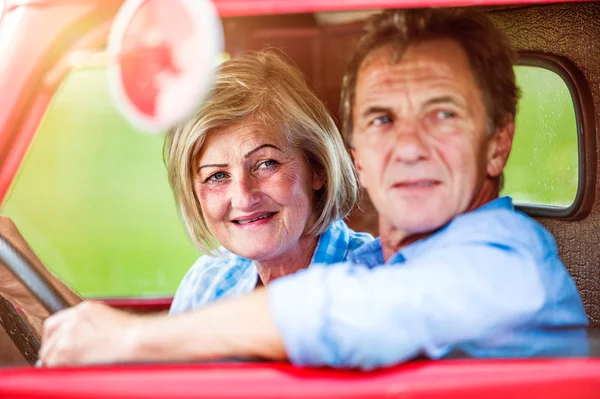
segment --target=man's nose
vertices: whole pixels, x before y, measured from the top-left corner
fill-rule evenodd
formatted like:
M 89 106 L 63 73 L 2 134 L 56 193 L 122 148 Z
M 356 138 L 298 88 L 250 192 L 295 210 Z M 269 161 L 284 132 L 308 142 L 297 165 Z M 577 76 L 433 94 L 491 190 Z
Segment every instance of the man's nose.
M 250 210 L 260 201 L 260 193 L 256 184 L 252 178 L 247 176 L 245 176 L 239 179 L 231 185 L 231 202 L 233 207 L 242 210 Z
M 393 151 L 393 156 L 397 162 L 412 163 L 425 159 L 427 156 L 427 146 L 425 142 L 422 130 L 418 121 L 414 119 L 409 119 L 399 123 L 395 135 Z

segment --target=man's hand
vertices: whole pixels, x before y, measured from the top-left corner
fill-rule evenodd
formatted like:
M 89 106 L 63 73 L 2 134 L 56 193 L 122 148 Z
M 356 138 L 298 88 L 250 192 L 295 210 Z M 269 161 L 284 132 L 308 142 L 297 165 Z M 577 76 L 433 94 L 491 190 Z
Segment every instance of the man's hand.
M 54 366 L 70 364 L 89 364 L 125 362 L 135 360 L 134 352 L 137 339 L 143 328 L 143 317 L 114 309 L 106 305 L 94 302 L 84 302 L 76 306 L 57 313 L 45 321 L 43 331 L 43 344 L 38 355 L 44 366 Z
M 58 313 L 47 319 L 44 325 L 40 358 L 45 366 L 129 362 L 156 362 L 191 361 L 238 358 L 263 358 L 277 360 L 287 359 L 281 338 L 271 319 L 266 290 L 260 289 L 249 295 L 225 301 L 173 316 L 161 315 L 146 315 L 140 316 L 113 309 L 100 303 L 86 302 Z

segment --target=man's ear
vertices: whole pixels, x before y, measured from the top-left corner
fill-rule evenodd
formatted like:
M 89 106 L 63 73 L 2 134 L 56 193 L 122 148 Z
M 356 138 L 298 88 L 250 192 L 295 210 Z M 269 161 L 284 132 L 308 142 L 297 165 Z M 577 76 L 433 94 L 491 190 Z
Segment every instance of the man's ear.
M 487 174 L 491 177 L 498 177 L 504 169 L 511 151 L 515 128 L 514 115 L 510 114 L 507 114 L 502 121 L 501 127 L 497 127 L 492 136 L 488 141 L 487 162 Z
M 362 165 L 357 155 L 356 149 L 352 148 L 350 150 L 355 167 L 356 171 L 357 171 L 358 177 L 360 184 L 364 186 L 363 177 L 363 170 Z

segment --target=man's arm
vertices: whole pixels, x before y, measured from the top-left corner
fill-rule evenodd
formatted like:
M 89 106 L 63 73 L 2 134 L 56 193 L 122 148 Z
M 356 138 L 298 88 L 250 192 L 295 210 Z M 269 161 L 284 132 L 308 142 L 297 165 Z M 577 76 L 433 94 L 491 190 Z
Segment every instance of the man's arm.
M 496 333 L 525 325 L 542 306 L 547 297 L 536 264 L 527 251 L 490 246 L 462 246 L 451 248 L 440 248 L 433 257 L 427 256 L 405 265 L 383 265 L 374 269 L 348 264 L 318 267 L 314 266 L 295 275 L 277 280 L 269 287 L 270 314 L 282 337 L 288 357 L 294 364 L 313 366 L 355 367 L 368 369 L 396 364 L 422 353 L 435 358 L 443 356 L 457 344 L 492 336 Z
M 497 247 L 462 247 L 439 250 L 436 258 L 424 257 L 422 261 L 405 265 L 381 266 L 373 269 L 347 264 L 311 268 L 277 280 L 268 286 L 249 295 L 173 316 L 135 316 L 98 304 L 88 302 L 59 313 L 46 321 L 40 358 L 48 365 L 137 361 L 192 361 L 242 357 L 259 357 L 276 360 L 288 358 L 297 365 L 374 368 L 398 363 L 424 351 L 433 356 L 443 356 L 448 347 L 513 327 L 531 318 L 544 302 L 545 296 L 535 263 L 524 253 Z M 443 259 L 452 259 L 452 265 L 442 262 Z
M 281 337 L 270 316 L 267 293 L 265 289 L 259 289 L 244 297 L 219 302 L 213 305 L 172 316 L 138 316 L 114 309 L 99 303 L 87 302 L 58 313 L 47 320 L 44 325 L 43 342 L 39 357 L 46 366 L 89 363 L 107 363 L 141 361 L 161 362 L 211 360 L 233 358 L 263 358 L 275 360 L 287 359 Z
M 266 289 L 258 289 L 247 296 L 219 302 L 207 307 L 170 317 L 166 320 L 154 319 L 144 327 L 149 333 L 139 335 L 139 339 L 134 349 L 142 360 L 169 361 L 176 359 L 180 361 L 208 360 L 239 357 L 244 358 L 260 358 L 276 360 L 283 360 L 287 358 L 281 337 L 271 317 Z

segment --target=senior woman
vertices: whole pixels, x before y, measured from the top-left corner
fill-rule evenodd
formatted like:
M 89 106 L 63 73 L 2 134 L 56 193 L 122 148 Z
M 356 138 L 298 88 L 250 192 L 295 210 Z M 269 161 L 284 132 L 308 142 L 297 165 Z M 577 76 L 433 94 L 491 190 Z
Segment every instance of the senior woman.
M 352 232 L 342 220 L 354 206 L 358 189 L 352 162 L 332 118 L 325 107 L 309 88 L 302 75 L 274 52 L 247 53 L 223 63 L 212 97 L 189 120 L 170 130 L 166 138 L 165 147 L 170 182 L 188 233 L 199 248 L 210 256 L 201 257 L 184 278 L 174 298 L 171 313 L 181 312 L 222 298 L 248 293 L 259 284 L 267 284 L 274 279 L 297 271 L 313 263 L 332 263 L 344 261 L 349 252 L 372 238 L 369 234 Z
M 224 62 L 211 96 L 190 119 L 169 131 L 164 145 L 170 183 L 185 226 L 198 248 L 207 255 L 200 257 L 184 278 L 174 298 L 170 313 L 179 313 L 222 298 L 244 294 L 281 276 L 292 273 L 313 263 L 334 263 L 344 261 L 352 250 L 374 238 L 368 234 L 354 232 L 342 221 L 356 202 L 358 188 L 353 165 L 331 116 L 309 87 L 300 73 L 274 52 L 247 53 Z M 84 304 L 59 314 L 50 320 L 45 329 L 42 355 L 48 364 L 82 361 L 126 361 L 128 357 L 77 356 L 84 348 L 110 356 L 134 356 L 131 350 L 107 350 L 116 345 L 126 345 L 132 341 L 123 338 L 136 329 L 138 316 L 114 310 L 99 304 Z M 23 309 L 36 327 L 47 315 L 24 289 L 1 270 L 0 275 L 0 293 Z M 82 300 L 45 269 L 9 219 L 0 219 L 0 231 L 35 261 L 36 267 L 51 280 L 73 306 Z M 102 348 L 92 345 L 92 341 L 106 343 Z

